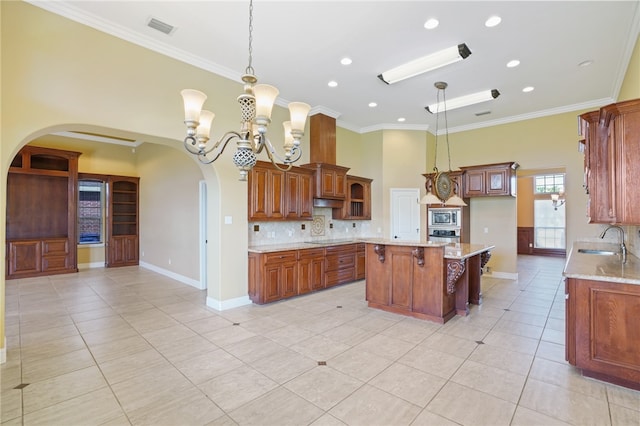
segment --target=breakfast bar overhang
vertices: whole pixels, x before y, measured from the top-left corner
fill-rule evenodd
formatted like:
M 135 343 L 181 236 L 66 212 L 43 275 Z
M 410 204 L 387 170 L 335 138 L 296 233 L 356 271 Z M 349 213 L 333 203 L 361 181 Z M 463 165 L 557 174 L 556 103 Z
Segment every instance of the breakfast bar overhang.
M 482 269 L 490 259 L 492 245 L 467 244 L 448 244 L 423 241 L 403 241 L 384 239 L 366 240 L 366 298 L 369 307 L 437 322 L 444 323 L 456 315 L 466 316 L 469 312 L 469 303 L 480 304 L 482 300 L 481 288 L 481 279 Z

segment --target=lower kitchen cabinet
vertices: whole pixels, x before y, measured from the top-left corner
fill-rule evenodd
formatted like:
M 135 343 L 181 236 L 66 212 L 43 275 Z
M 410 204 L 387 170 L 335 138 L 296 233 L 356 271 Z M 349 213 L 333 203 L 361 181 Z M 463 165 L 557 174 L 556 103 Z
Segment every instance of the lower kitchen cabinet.
M 640 311 L 640 285 L 572 278 L 567 278 L 565 291 L 566 295 L 566 357 L 568 362 L 582 370 L 583 375 L 635 389 L 640 391 L 640 333 L 635 322 Z
M 366 278 L 366 245 L 363 243 L 358 243 L 356 251 L 356 280 L 361 280 Z
M 255 304 L 264 304 L 320 290 L 337 285 L 355 281 L 357 276 L 356 271 L 357 267 L 365 268 L 363 262 L 358 266 L 356 260 L 358 243 L 309 249 L 291 250 L 263 253 L 250 252 L 248 261 L 249 283 L 249 297 Z

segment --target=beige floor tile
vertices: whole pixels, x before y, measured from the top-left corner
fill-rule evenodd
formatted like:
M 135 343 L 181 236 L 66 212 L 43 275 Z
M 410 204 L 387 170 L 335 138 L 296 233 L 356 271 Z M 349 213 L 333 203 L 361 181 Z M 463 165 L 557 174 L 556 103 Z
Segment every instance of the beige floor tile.
M 393 364 L 369 382 L 369 384 L 407 401 L 422 408 L 424 408 L 444 385 L 446 380 L 410 367 L 400 364 Z
M 244 362 L 251 363 L 259 359 L 267 357 L 276 352 L 281 351 L 284 347 L 270 339 L 267 338 L 260 335 L 255 335 L 255 336 L 248 338 L 236 343 L 227 346 L 225 350 Z
M 0 422 L 3 424 L 8 421 L 16 418 L 21 419 L 22 413 L 22 390 L 10 388 L 3 391 L 0 394 Z
M 110 421 L 122 418 L 123 413 L 121 408 L 113 394 L 108 388 L 103 388 L 79 396 L 28 414 L 24 415 L 24 425 L 41 425 L 45 426 L 60 425 L 81 425 L 85 426 L 106 424 Z
M 584 394 L 570 391 L 566 388 L 546 383 L 529 377 L 525 386 L 519 405 L 551 417 L 576 425 L 605 425 L 609 424 L 609 409 L 606 401 L 590 397 Z
M 23 362 L 22 373 L 22 379 L 24 383 L 31 383 L 43 380 L 84 368 L 96 365 L 92 355 L 87 348 L 82 349 L 56 356 L 26 361 Z
M 243 366 L 244 363 L 226 351 L 219 349 L 214 350 L 191 357 L 187 358 L 173 364 L 194 384 L 199 384 L 207 381 L 224 374 L 233 369 Z
M 388 317 L 377 316 L 375 312 L 371 312 L 366 315 L 357 318 L 346 323 L 348 325 L 368 331 L 379 333 L 401 321 L 400 318 L 393 319 Z
M 442 325 L 427 321 L 411 318 L 407 318 L 382 331 L 381 334 L 415 344 L 419 344 L 441 328 Z
M 556 330 L 548 328 L 545 328 L 544 332 L 543 332 L 541 340 L 544 341 L 559 344 L 564 344 L 566 340 L 565 338 L 565 334 L 564 330 Z
M 111 307 L 107 306 L 108 307 L 92 310 L 88 310 L 83 312 L 75 313 L 71 313 L 70 315 L 74 322 L 77 323 L 118 315 Z
M 562 363 L 566 362 L 565 345 L 563 344 L 558 344 L 544 341 L 540 341 L 535 357 L 557 362 Z
M 456 356 L 460 358 L 466 358 L 477 348 L 478 344 L 474 341 L 458 337 L 445 333 L 437 332 L 430 336 L 422 343 L 417 347 L 434 350 Z
M 341 372 L 364 382 L 369 380 L 377 375 L 394 362 L 388 358 L 385 358 L 356 348 L 352 348 L 342 353 L 327 361 L 327 365 Z
M 607 396 L 607 385 L 603 382 L 583 377 L 580 373 L 579 370 L 565 362 L 560 363 L 540 358 L 536 358 L 533 363 L 529 377 L 543 382 L 563 387 L 570 391 L 579 393 L 602 400 L 606 400 Z
M 111 387 L 120 404 L 127 413 L 149 406 L 161 406 L 164 402 L 168 403 L 190 389 L 194 388 L 194 385 L 177 370 L 173 368 L 151 371 L 146 373 L 118 383 Z
M 364 341 L 356 346 L 354 347 L 357 349 L 377 355 L 393 360 L 398 359 L 416 346 L 416 344 L 412 343 L 383 334 L 378 334 Z
M 485 344 L 486 345 L 478 345 L 475 351 L 470 355 L 468 359 L 482 364 L 514 373 L 526 376 L 529 372 L 534 356 L 512 351 Z
M 147 350 L 151 349 L 151 347 L 147 341 L 136 333 L 131 336 L 94 345 L 90 344 L 89 349 L 98 363 L 104 363 L 118 358 L 127 356 Z
M 239 326 L 232 326 L 234 325 L 225 327 L 206 333 L 200 334 L 205 338 L 218 346 L 223 348 L 249 338 L 256 336 L 256 334 L 244 329 Z
M 67 337 L 75 336 L 79 334 L 78 330 L 74 324 L 50 328 L 39 331 L 35 331 L 28 333 L 21 333 L 21 344 L 24 346 L 29 346 L 35 344 L 41 345 L 40 344 L 57 340 Z
M 606 386 L 607 391 L 607 395 L 609 402 L 616 405 L 625 407 L 636 411 L 640 411 L 640 391 L 636 391 L 626 388 L 614 385 L 608 384 Z
M 635 426 L 640 425 L 640 411 L 634 410 L 624 407 L 613 404 L 610 404 L 611 418 L 612 425 L 621 426 Z
M 23 360 L 32 360 L 42 359 L 67 353 L 86 348 L 83 338 L 78 334 L 51 341 L 43 342 L 34 342 L 29 345 L 23 345 L 20 351 L 20 355 Z
M 297 352 L 287 348 L 273 353 L 266 357 L 262 357 L 254 361 L 250 364 L 253 368 L 280 384 L 285 383 L 299 375 L 317 366 L 317 361 L 309 358 Z
M 4 364 L 0 364 L 0 390 L 5 391 L 13 388 L 18 385 L 22 384 L 22 367 L 20 362 L 15 361 L 11 358 L 9 353 L 8 357 L 8 361 Z
M 61 315 L 51 316 L 47 315 L 32 321 L 21 321 L 20 326 L 20 332 L 23 336 L 55 328 L 62 328 L 66 326 L 73 326 L 73 322 L 70 316 L 65 314 L 66 315 Z M 52 330 L 52 332 L 56 332 L 56 330 Z
M 509 350 L 531 355 L 535 355 L 539 340 L 521 336 L 519 336 L 492 330 L 485 338 L 483 341 L 486 344 Z
M 543 414 L 521 406 L 518 406 L 514 415 L 511 425 L 512 426 L 569 426 L 570 424 L 555 418 L 547 416 Z
M 276 382 L 253 369 L 247 366 L 243 366 L 203 383 L 197 386 L 214 402 L 227 413 L 261 396 L 274 389 L 278 386 Z
M 169 315 L 168 315 L 158 309 L 154 308 L 155 309 L 149 309 L 138 312 L 130 312 L 121 314 L 126 321 L 135 329 L 140 333 L 144 333 L 171 327 L 180 324 Z
M 451 380 L 459 384 L 491 395 L 513 403 L 517 403 L 519 399 L 527 376 L 514 373 L 498 368 L 468 360 L 467 359 L 452 377 Z
M 295 325 L 286 325 L 286 326 L 264 332 L 264 336 L 283 346 L 288 347 L 303 341 L 315 335 L 313 332 L 306 330 Z
M 531 314 L 515 311 L 505 311 L 503 318 L 504 320 L 522 323 L 540 327 L 544 327 L 547 321 L 547 315 L 541 315 Z
M 283 386 L 324 410 L 329 410 L 339 402 L 363 385 L 363 382 L 327 366 L 318 366 L 296 377 Z
M 102 375 L 97 367 L 94 366 L 75 371 L 31 384 L 23 389 L 23 405 L 25 414 L 33 412 L 85 394 L 90 392 L 108 386 Z
M 165 370 L 170 366 L 169 362 L 159 353 L 154 349 L 149 349 L 120 357 L 104 362 L 98 364 L 104 376 L 111 386 L 112 385 L 127 380 L 139 375 L 143 375 L 149 372 Z
M 312 426 L 343 426 L 346 424 L 333 416 L 329 414 L 324 414 L 319 418 L 309 425 Z
M 88 346 L 93 347 L 100 344 L 111 343 L 117 340 L 137 336 L 140 334 L 132 327 L 129 324 L 123 323 L 119 325 L 107 327 L 89 332 L 82 333 L 82 337 Z
M 230 412 L 229 416 L 240 425 L 299 425 L 308 424 L 317 419 L 323 415 L 323 411 L 309 402 L 284 388 L 280 387 Z
M 188 425 L 203 425 L 216 420 L 224 416 L 224 412 L 195 387 L 182 392 L 176 393 L 174 397 L 160 400 L 156 403 L 145 406 L 127 413 L 133 425 L 138 425 L 163 426 Z
M 183 323 L 192 330 L 199 334 L 203 334 L 211 332 L 225 327 L 232 326 L 232 322 L 218 315 L 214 315 L 206 318 L 199 319 L 186 322 Z
M 490 425 L 494 426 L 503 425 L 509 425 L 511 419 L 517 405 L 490 395 L 449 381 L 445 386 L 428 405 L 427 409 L 431 412 L 463 425 Z
M 182 361 L 193 359 L 201 355 L 218 350 L 219 348 L 215 345 L 201 336 L 197 335 L 196 336 L 175 341 L 167 342 L 154 346 L 160 353 L 172 363 L 176 365 Z
M 144 333 L 141 334 L 152 346 L 157 346 L 191 337 L 197 336 L 196 333 L 187 327 L 181 324 L 177 324 L 177 325 Z
M 238 423 L 236 422 L 227 415 L 223 415 L 223 416 L 218 418 L 218 419 L 212 421 L 205 424 L 205 426 L 238 426 Z
M 465 360 L 462 358 L 435 350 L 427 349 L 424 343 L 412 350 L 398 360 L 399 363 L 409 366 L 430 374 L 440 377 L 444 379 L 448 379 L 455 373 Z
M 436 414 L 424 409 L 411 424 L 411 426 L 459 426 L 459 424 Z
M 519 322 L 504 320 L 500 320 L 493 329 L 493 330 L 505 333 L 536 339 L 540 339 L 541 336 L 544 330 L 544 327 L 526 324 Z
M 364 385 L 329 411 L 329 413 L 345 423 L 351 425 L 397 425 L 408 424 L 417 417 L 421 410 L 418 406 L 412 404 L 402 399 L 369 385 Z
M 374 336 L 375 332 L 367 330 L 347 324 L 344 324 L 321 333 L 332 340 L 349 345 L 356 345 Z
M 325 361 L 334 357 L 350 349 L 349 345 L 334 341 L 331 339 L 322 335 L 315 335 L 303 341 L 293 345 L 290 348 L 316 361 Z

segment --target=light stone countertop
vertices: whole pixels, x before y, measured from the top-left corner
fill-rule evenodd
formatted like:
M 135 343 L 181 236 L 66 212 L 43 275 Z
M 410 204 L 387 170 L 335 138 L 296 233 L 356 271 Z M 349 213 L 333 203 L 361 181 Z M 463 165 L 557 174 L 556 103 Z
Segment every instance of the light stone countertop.
M 353 239 L 315 240 L 311 242 L 296 242 L 249 246 L 248 251 L 252 253 L 266 253 L 290 250 L 295 250 L 321 248 L 331 246 L 360 243 L 391 245 L 417 247 L 444 247 L 444 258 L 453 259 L 464 259 L 495 248 L 495 245 L 470 244 L 445 243 L 437 242 L 430 242 L 426 240 L 415 241 L 411 241 L 392 239 L 370 238 L 357 238 Z
M 622 264 L 622 259 L 620 254 L 616 255 L 604 255 L 584 253 L 577 252 L 580 249 L 603 250 L 608 251 L 620 252 L 620 245 L 615 243 L 575 242 L 573 245 L 563 271 L 563 276 L 572 278 L 640 285 L 640 259 L 628 252 L 626 264 Z

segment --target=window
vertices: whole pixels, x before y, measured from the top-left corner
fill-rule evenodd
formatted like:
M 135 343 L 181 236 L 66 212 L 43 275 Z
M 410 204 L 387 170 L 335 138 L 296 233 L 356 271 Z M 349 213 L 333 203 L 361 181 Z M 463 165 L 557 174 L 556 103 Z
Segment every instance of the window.
M 94 244 L 103 242 L 104 228 L 104 183 L 100 181 L 90 180 L 79 180 L 78 222 L 78 244 Z
M 548 174 L 535 176 L 534 183 L 534 247 L 544 249 L 566 249 L 566 232 L 565 209 L 564 204 L 559 205 L 555 208 L 551 200 L 550 194 L 564 193 L 564 174 Z

